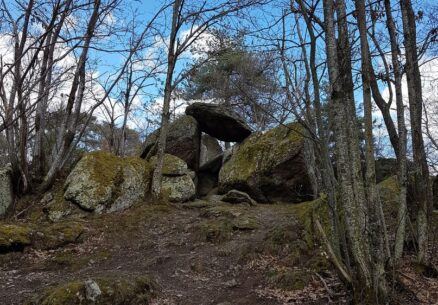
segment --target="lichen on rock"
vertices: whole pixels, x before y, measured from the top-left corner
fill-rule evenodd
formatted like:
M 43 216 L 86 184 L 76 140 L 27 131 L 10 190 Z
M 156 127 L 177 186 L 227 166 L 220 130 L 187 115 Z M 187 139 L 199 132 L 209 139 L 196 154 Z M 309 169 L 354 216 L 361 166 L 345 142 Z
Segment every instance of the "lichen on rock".
M 190 200 L 194 198 L 196 193 L 195 185 L 189 175 L 182 175 L 184 176 L 175 177 L 163 176 L 162 181 L 162 190 L 167 196 L 169 201 L 174 202 L 185 202 Z
M 138 201 L 142 199 L 149 186 L 149 180 L 151 168 L 149 163 L 139 158 L 130 157 L 124 158 L 118 157 L 109 153 L 101 152 L 93 152 L 83 156 L 66 180 L 64 196 L 65 199 L 73 202 L 85 210 L 97 212 L 121 210 L 133 205 Z
M 78 163 L 66 180 L 64 198 L 74 203 L 84 210 L 99 213 L 124 210 L 145 199 L 150 187 L 153 171 L 156 165 L 156 157 L 148 161 L 135 157 L 119 157 L 103 152 L 94 152 L 85 155 Z M 196 190 L 186 163 L 176 156 L 165 154 L 163 162 L 163 170 L 162 189 L 168 199 L 173 202 L 183 202 L 194 198 Z

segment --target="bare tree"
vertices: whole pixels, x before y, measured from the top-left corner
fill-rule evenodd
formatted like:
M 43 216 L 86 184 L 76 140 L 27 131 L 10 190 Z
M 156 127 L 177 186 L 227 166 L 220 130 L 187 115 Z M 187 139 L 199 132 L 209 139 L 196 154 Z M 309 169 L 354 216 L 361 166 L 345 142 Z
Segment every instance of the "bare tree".
M 414 199 L 418 210 L 417 215 L 418 262 L 424 263 L 428 263 L 428 216 L 432 207 L 432 197 L 428 166 L 425 151 L 422 128 L 422 113 L 423 102 L 421 80 L 419 68 L 417 48 L 415 15 L 410 0 L 401 0 L 400 4 L 402 12 L 402 16 L 404 40 L 406 63 L 406 73 L 408 88 L 410 119 L 414 162 L 417 166 L 414 177 L 415 190 Z

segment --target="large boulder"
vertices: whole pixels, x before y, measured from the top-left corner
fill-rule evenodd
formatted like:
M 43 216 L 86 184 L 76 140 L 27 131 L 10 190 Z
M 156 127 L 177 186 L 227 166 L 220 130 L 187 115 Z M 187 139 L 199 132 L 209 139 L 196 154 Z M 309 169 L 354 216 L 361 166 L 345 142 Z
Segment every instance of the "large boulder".
M 145 195 L 149 190 L 156 158 L 146 161 L 140 158 L 133 157 L 121 158 L 108 153 L 100 152 L 94 152 L 85 155 L 78 163 L 66 180 L 64 198 L 78 205 L 81 209 L 98 213 L 123 210 L 144 199 Z M 163 167 L 163 191 L 171 201 L 180 202 L 193 198 L 195 194 L 195 187 L 185 162 L 174 156 L 165 153 Z
M 247 124 L 239 117 L 237 113 L 226 107 L 221 105 L 202 103 L 197 102 L 192 104 L 186 108 L 186 114 L 194 117 L 199 123 L 202 131 L 220 140 L 228 142 L 241 142 L 251 134 L 251 130 Z
M 200 143 L 201 134 L 198 122 L 192 116 L 183 115 L 170 124 L 167 137 L 165 153 L 167 153 L 178 157 L 187 163 L 188 167 L 193 170 L 197 170 L 199 165 Z M 145 158 L 148 154 L 154 156 L 157 151 L 157 146 L 156 144 L 159 136 L 160 128 L 148 136 L 144 144 L 143 150 L 141 154 L 141 158 Z
M 76 204 L 83 209 L 100 213 L 104 211 L 113 212 L 113 211 L 126 209 L 142 199 L 145 193 L 149 188 L 149 179 L 152 169 L 149 163 L 143 159 L 131 157 L 127 158 L 121 158 L 109 153 L 101 152 L 93 152 L 83 156 L 67 178 L 65 184 L 64 198 Z
M 5 167 L 0 169 L 0 216 L 4 215 L 6 212 L 9 206 L 11 206 L 13 202 L 13 193 L 11 177 L 11 171 L 9 167 Z
M 306 166 L 306 157 L 304 151 L 304 128 L 297 123 L 293 123 L 272 129 L 265 133 L 257 133 L 252 135 L 239 145 L 230 158 L 222 167 L 219 174 L 219 193 L 225 193 L 233 189 L 239 190 L 247 193 L 258 202 L 273 202 L 277 201 L 290 202 L 301 202 L 312 198 L 313 193 Z
M 207 163 L 215 158 L 223 152 L 222 148 L 219 143 L 217 139 L 207 134 L 203 134 L 201 139 L 200 158 L 200 167 Z

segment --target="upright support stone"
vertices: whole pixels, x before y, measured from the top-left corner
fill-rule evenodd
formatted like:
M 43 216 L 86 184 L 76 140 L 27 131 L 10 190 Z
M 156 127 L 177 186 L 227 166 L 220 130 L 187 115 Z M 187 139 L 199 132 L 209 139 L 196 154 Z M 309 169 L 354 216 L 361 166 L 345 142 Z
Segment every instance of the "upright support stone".
M 11 174 L 11 170 L 8 166 L 4 168 L 0 169 L 0 216 L 3 216 L 6 212 L 8 208 L 12 205 L 14 198 L 13 194 L 13 190 Z

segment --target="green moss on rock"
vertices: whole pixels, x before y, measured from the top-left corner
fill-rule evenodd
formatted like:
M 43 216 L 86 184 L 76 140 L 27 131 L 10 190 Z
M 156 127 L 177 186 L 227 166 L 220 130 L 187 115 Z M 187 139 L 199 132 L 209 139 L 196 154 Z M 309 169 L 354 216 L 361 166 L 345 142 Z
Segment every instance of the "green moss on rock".
M 150 187 L 153 171 L 156 165 L 156 157 L 149 162 L 138 157 L 129 157 L 121 158 L 105 152 L 94 152 L 84 155 L 70 174 L 65 183 L 64 198 L 76 204 L 84 210 L 100 213 L 105 212 L 113 212 L 127 209 L 137 203 L 145 200 Z M 183 202 L 192 199 L 195 194 L 195 186 L 189 174 L 186 163 L 177 157 L 165 153 L 163 167 L 163 193 L 168 192 L 168 200 L 176 202 Z
M 258 202 L 284 201 L 291 202 L 301 202 L 306 196 L 309 186 L 305 164 L 304 151 L 304 129 L 299 123 L 292 123 L 285 126 L 281 126 L 272 129 L 264 133 L 257 133 L 253 134 L 239 144 L 237 148 L 228 161 L 222 167 L 219 174 L 219 193 L 225 193 L 233 189 L 245 192 Z
M 100 278 L 95 280 L 99 288 L 101 293 L 96 297 L 94 301 L 87 297 L 85 281 L 74 281 L 60 286 L 47 289 L 40 294 L 34 296 L 24 303 L 26 305 L 124 305 L 128 304 L 133 305 L 146 305 L 150 303 L 157 291 L 156 284 L 147 276 L 129 279 L 111 278 Z
M 30 235 L 32 231 L 31 227 L 24 225 L 2 224 L 0 227 L 0 252 L 6 252 L 12 250 L 22 250 L 26 246 L 30 245 L 31 243 Z
M 181 159 L 173 155 L 168 154 L 164 154 L 163 166 L 162 171 L 163 176 L 180 176 L 184 175 L 188 173 L 188 168 L 186 163 Z M 150 166 L 153 168 L 157 167 L 156 166 L 157 158 L 158 157 L 154 156 L 150 159 Z
M 46 250 L 51 249 L 55 249 L 64 246 L 68 244 L 75 243 L 81 241 L 82 234 L 86 231 L 86 227 L 82 223 L 76 222 L 62 222 L 44 226 L 33 232 L 31 237 L 32 241 L 32 245 L 36 248 Z
M 143 198 L 149 186 L 150 178 L 152 169 L 149 163 L 142 159 L 131 157 L 122 158 L 106 152 L 93 152 L 84 155 L 70 174 L 65 183 L 65 189 L 64 198 L 77 204 L 83 209 L 92 211 L 101 212 L 105 210 L 113 211 L 127 208 Z
M 187 174 L 182 176 L 173 177 L 165 176 L 162 179 L 162 193 L 169 201 L 174 202 L 185 202 L 190 200 L 194 198 L 196 194 L 196 189 L 194 184 L 191 178 Z
M 75 243 L 81 241 L 82 234 L 86 231 L 86 227 L 82 224 L 77 222 L 63 222 L 65 223 L 46 224 L 42 223 L 38 224 L 21 224 L 17 225 L 13 224 L 0 224 L 0 252 L 20 251 L 29 246 L 37 249 L 41 249 L 45 250 L 58 248 L 71 243 Z
M 303 130 L 301 125 L 294 123 L 287 126 L 288 127 L 281 126 L 270 130 L 265 133 L 258 133 L 252 135 L 239 145 L 238 150 L 231 158 L 232 162 L 225 163 L 220 175 L 220 179 L 223 184 L 226 184 L 228 179 L 232 179 L 240 181 L 243 183 L 254 175 L 254 172 L 263 172 L 270 169 L 277 164 L 299 151 L 303 142 L 302 134 Z

